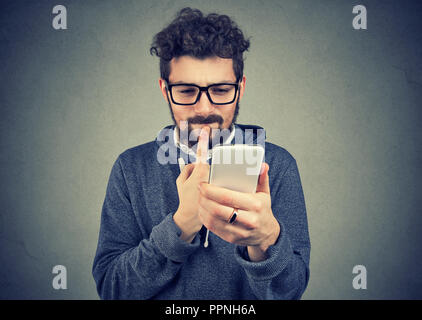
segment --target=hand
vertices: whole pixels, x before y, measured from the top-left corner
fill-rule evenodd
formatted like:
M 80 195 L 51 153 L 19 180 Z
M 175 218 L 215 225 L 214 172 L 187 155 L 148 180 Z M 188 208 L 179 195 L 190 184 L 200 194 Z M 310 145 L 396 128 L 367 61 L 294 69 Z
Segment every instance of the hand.
M 269 168 L 267 163 L 263 163 L 259 177 L 257 189 L 255 194 L 238 192 L 204 183 L 201 183 L 200 189 L 199 206 L 199 216 L 203 224 L 211 231 L 228 242 L 240 245 L 248 246 L 248 252 L 249 256 L 252 261 L 261 261 L 266 259 L 266 251 L 268 247 L 276 242 L 280 233 L 280 226 L 273 214 L 271 208 L 271 201 L 268 172 Z M 238 213 L 237 218 L 233 224 L 228 223 L 234 207 Z
M 185 166 L 176 181 L 179 199 L 179 207 L 173 217 L 175 223 L 182 231 L 181 239 L 191 243 L 196 234 L 202 227 L 202 223 L 198 216 L 199 184 L 202 182 L 207 182 L 209 174 L 209 166 L 207 162 L 208 146 L 210 128 L 206 125 L 201 131 L 198 141 L 197 148 L 196 160 L 195 164 L 189 164 Z

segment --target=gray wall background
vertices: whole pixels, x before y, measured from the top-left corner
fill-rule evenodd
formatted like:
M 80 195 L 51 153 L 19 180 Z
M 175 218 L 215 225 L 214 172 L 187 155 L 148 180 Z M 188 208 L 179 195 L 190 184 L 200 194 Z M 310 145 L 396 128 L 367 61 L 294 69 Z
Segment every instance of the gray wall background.
M 240 111 L 239 122 L 261 125 L 266 128 L 268 140 L 284 147 L 297 159 L 306 200 L 312 248 L 310 265 L 311 278 L 303 299 L 422 299 L 421 199 L 421 134 L 422 58 L 421 2 L 397 1 L 162 1 L 110 1 L 2 1 L 0 13 L 0 128 L 1 132 L 0 299 L 98 299 L 91 269 L 97 243 L 101 208 L 111 167 L 118 155 L 126 149 L 154 139 L 160 129 L 171 122 L 169 111 L 158 89 L 158 59 L 149 55 L 149 46 L 153 35 L 164 27 L 181 7 L 192 6 L 208 12 L 215 11 L 232 16 L 252 40 L 245 62 L 246 88 Z M 363 3 L 368 11 L 368 31 L 352 29 L 352 6 Z M 66 5 L 68 29 L 60 31 L 52 29 L 52 7 L 57 4 Z M 359 264 L 365 265 L 368 273 L 368 290 L 354 290 L 352 268 Z M 54 290 L 52 268 L 60 264 L 67 267 L 68 290 Z

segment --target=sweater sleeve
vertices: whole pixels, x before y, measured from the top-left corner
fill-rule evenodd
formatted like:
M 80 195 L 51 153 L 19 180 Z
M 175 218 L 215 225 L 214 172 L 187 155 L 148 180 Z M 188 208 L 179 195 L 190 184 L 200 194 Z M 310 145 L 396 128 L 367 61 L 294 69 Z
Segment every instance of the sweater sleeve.
M 199 238 L 197 237 L 189 244 L 180 239 L 181 231 L 174 222 L 173 214 L 169 213 L 160 223 L 152 228 L 151 234 L 147 237 L 143 235 L 134 214 L 122 168 L 118 158 L 112 168 L 102 209 L 99 237 L 97 249 L 93 264 L 92 272 L 96 283 L 99 296 L 103 299 L 150 299 L 165 288 L 176 276 L 182 265 L 187 259 L 199 246 Z
M 275 244 L 269 247 L 267 251 L 267 259 L 259 262 L 251 262 L 248 257 L 246 247 L 242 246 L 236 246 L 235 251 L 235 255 L 236 259 L 245 271 L 251 288 L 258 299 L 300 299 L 307 286 L 309 279 L 309 266 L 310 244 L 304 198 L 299 174 L 295 160 L 293 159 L 284 173 L 276 190 L 271 190 L 272 208 L 273 213 L 280 225 L 280 234 Z

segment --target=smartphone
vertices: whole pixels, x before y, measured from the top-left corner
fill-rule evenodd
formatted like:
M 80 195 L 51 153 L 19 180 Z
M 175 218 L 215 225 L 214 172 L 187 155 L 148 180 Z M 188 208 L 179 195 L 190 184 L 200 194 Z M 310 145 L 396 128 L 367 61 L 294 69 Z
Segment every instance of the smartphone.
M 261 168 L 262 163 L 264 159 L 264 148 L 260 145 L 233 144 L 235 145 L 222 145 L 213 147 L 209 179 L 209 183 L 214 185 L 241 192 L 250 193 L 255 193 Z

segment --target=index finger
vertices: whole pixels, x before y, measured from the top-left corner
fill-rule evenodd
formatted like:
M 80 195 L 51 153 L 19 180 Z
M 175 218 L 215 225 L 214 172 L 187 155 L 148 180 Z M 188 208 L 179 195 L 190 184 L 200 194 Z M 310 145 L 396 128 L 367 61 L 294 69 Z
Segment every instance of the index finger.
M 207 198 L 228 207 L 250 211 L 259 211 L 261 204 L 259 200 L 250 193 L 246 193 L 235 191 L 229 189 L 216 186 L 210 184 L 206 184 L 202 183 L 200 187 L 201 194 Z
M 201 163 L 203 164 L 207 163 L 208 150 L 208 146 L 209 134 L 210 129 L 207 125 L 201 129 L 197 145 L 196 162 L 197 163 Z

